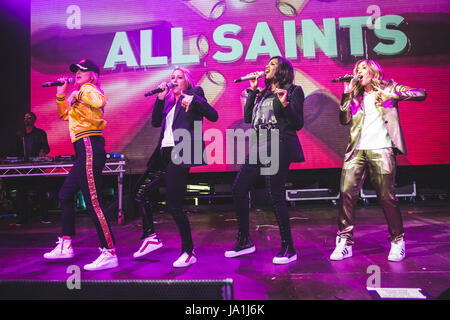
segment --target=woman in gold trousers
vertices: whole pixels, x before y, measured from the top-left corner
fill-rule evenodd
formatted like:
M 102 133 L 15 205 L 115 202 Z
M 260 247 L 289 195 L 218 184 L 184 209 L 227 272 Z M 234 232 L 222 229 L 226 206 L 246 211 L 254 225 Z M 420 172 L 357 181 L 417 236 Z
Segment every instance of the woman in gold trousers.
M 360 190 L 368 173 L 386 219 L 390 235 L 391 249 L 388 257 L 388 261 L 402 261 L 405 256 L 405 248 L 403 222 L 394 188 L 396 167 L 396 154 L 407 155 L 405 142 L 399 119 L 398 102 L 408 100 L 423 101 L 426 97 L 425 90 L 412 88 L 398 84 L 392 80 L 388 81 L 383 80 L 383 71 L 380 65 L 374 60 L 361 60 L 356 63 L 353 71 L 354 79 L 345 84 L 345 89 L 342 97 L 339 116 L 341 125 L 350 125 L 350 136 L 344 159 L 344 164 L 342 169 L 340 187 L 340 198 L 338 214 L 338 233 L 336 239 L 336 247 L 330 257 L 331 260 L 342 260 L 352 256 L 353 234 L 355 223 L 355 208 Z

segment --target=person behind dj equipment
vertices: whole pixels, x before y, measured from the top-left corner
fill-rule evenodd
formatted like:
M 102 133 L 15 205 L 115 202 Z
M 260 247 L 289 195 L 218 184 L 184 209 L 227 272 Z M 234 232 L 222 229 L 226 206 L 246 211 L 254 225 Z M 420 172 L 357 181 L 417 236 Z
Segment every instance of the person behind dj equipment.
M 59 195 L 62 211 L 62 235 L 58 240 L 57 245 L 54 250 L 44 254 L 44 258 L 53 260 L 73 258 L 74 254 L 72 243 L 72 238 L 75 234 L 75 209 L 74 196 L 81 188 L 88 211 L 92 217 L 100 240 L 100 256 L 93 262 L 84 266 L 84 269 L 89 271 L 113 268 L 119 266 L 115 248 L 115 242 L 111 228 L 105 216 L 101 195 L 101 174 L 106 161 L 105 142 L 102 132 L 106 125 L 104 117 L 104 110 L 106 103 L 106 97 L 100 87 L 99 74 L 99 68 L 90 60 L 84 59 L 79 62 L 70 66 L 70 71 L 76 73 L 75 82 L 76 89 L 66 98 L 67 78 L 58 79 L 63 85 L 57 87 L 56 103 L 60 119 L 69 121 L 69 131 L 76 155 L 74 163 L 60 190 Z
M 267 169 L 267 163 L 260 158 L 262 150 L 272 155 L 271 167 L 278 163 L 277 171 L 264 173 L 267 194 L 273 207 L 281 238 L 281 249 L 272 260 L 273 264 L 285 264 L 298 260 L 292 237 L 288 211 L 285 196 L 285 184 L 287 179 L 289 167 L 292 162 L 301 162 L 305 161 L 301 145 L 296 132 L 301 130 L 304 124 L 303 110 L 304 96 L 302 88 L 293 84 L 294 76 L 294 71 L 290 62 L 282 57 L 272 57 L 265 68 L 265 87 L 261 93 L 258 89 L 258 78 L 249 81 L 250 87 L 244 110 L 244 121 L 252 124 L 257 143 L 257 148 L 251 146 L 247 162 L 243 164 L 232 185 L 232 194 L 238 222 L 238 229 L 237 242 L 231 250 L 225 252 L 225 257 L 231 258 L 255 252 L 255 246 L 250 237 L 249 224 L 249 199 L 248 194 L 252 186 L 258 177 L 263 174 L 263 169 Z M 249 160 L 253 157 L 258 159 L 257 163 L 253 163 Z
M 47 135 L 45 131 L 35 126 L 36 119 L 37 119 L 36 115 L 32 112 L 27 112 L 24 117 L 24 131 L 18 132 L 16 140 L 17 140 L 16 147 L 17 145 L 16 154 L 19 157 L 24 157 L 26 161 L 30 157 L 43 157 L 47 155 L 50 151 L 50 149 L 47 138 Z
M 194 153 L 196 149 L 194 145 L 202 144 L 202 149 L 199 153 L 200 158 L 203 159 L 203 153 L 204 145 L 202 132 L 194 132 L 195 124 L 199 122 L 201 131 L 201 125 L 204 117 L 210 121 L 217 121 L 219 113 L 207 102 L 202 87 L 196 86 L 190 71 L 182 68 L 175 68 L 170 77 L 170 83 L 174 85 L 173 89 L 168 89 L 168 83 L 162 82 L 159 86 L 163 91 L 158 94 L 152 114 L 152 126 L 162 128 L 158 144 L 147 164 L 147 170 L 139 179 L 135 188 L 135 198 L 141 210 L 143 222 L 143 228 L 142 243 L 138 251 L 133 254 L 134 258 L 139 258 L 161 247 L 162 243 L 155 231 L 153 221 L 151 195 L 164 180 L 166 188 L 167 211 L 171 213 L 177 225 L 181 238 L 181 256 L 173 263 L 173 267 L 187 267 L 197 261 L 193 243 L 189 221 L 182 209 L 182 205 L 187 183 L 190 167 L 206 164 L 203 160 L 200 164 L 196 162 Z M 189 159 L 180 163 L 175 163 L 178 155 L 175 151 L 179 142 L 174 140 L 176 129 L 190 133 L 190 142 L 191 150 Z M 182 142 L 186 145 L 183 137 Z M 181 160 L 184 157 L 180 154 Z
M 345 84 L 340 106 L 339 120 L 342 125 L 350 125 L 350 135 L 348 144 L 345 154 L 340 183 L 340 197 L 338 213 L 338 230 L 336 240 L 336 247 L 330 256 L 330 260 L 342 260 L 352 256 L 353 234 L 355 223 L 355 208 L 359 197 L 359 193 L 367 174 L 371 175 L 370 180 L 375 190 L 386 219 L 390 235 L 391 248 L 388 257 L 389 261 L 399 262 L 406 256 L 402 216 L 399 207 L 398 200 L 395 195 L 396 154 L 407 154 L 403 132 L 400 125 L 398 106 L 398 101 L 424 101 L 427 93 L 422 89 L 416 89 L 401 85 L 392 80 L 388 81 L 384 80 L 383 68 L 374 60 L 358 60 L 354 66 L 353 73 L 359 80 L 353 80 Z
M 31 194 L 34 191 L 37 195 L 41 222 L 46 224 L 51 223 L 48 213 L 49 200 L 47 194 L 49 190 L 46 178 L 27 177 L 13 180 L 17 190 L 17 196 L 18 222 L 14 225 L 21 226 L 28 223 L 33 207 L 33 200 Z M 35 125 L 37 118 L 33 112 L 27 112 L 24 117 L 24 130 L 17 133 L 16 140 L 16 149 L 15 156 L 24 158 L 24 161 L 29 161 L 31 157 L 45 157 L 50 151 L 49 145 L 46 132 L 42 129 L 36 127 Z M 36 188 L 37 184 L 40 188 Z

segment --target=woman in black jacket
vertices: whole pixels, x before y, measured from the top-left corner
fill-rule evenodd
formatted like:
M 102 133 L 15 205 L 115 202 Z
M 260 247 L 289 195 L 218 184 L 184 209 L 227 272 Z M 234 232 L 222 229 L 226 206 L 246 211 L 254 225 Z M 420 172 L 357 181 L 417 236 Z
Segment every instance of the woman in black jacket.
M 279 227 L 281 238 L 281 250 L 273 259 L 273 264 L 286 264 L 298 259 L 293 244 L 287 206 L 285 199 L 285 185 L 290 164 L 294 162 L 304 162 L 304 155 L 296 132 L 303 127 L 303 110 L 304 94 L 301 87 L 293 85 L 294 73 L 291 63 L 282 57 L 277 56 L 270 59 L 265 69 L 265 89 L 261 92 L 257 89 L 258 79 L 250 80 L 250 86 L 249 93 L 244 110 L 244 119 L 246 123 L 251 123 L 256 137 L 256 147 L 251 148 L 246 162 L 241 168 L 233 184 L 232 190 L 238 222 L 238 231 L 237 242 L 233 249 L 224 253 L 226 257 L 235 257 L 254 252 L 255 248 L 249 234 L 249 206 L 248 193 L 253 183 L 260 174 L 265 176 L 266 190 L 271 201 Z M 270 152 L 272 160 L 269 164 L 262 156 L 267 156 Z M 270 172 L 269 167 L 274 167 L 276 172 Z M 256 163 L 250 159 L 257 159 Z
M 177 68 L 171 74 L 169 82 L 162 82 L 158 87 L 163 90 L 158 94 L 152 116 L 152 126 L 162 128 L 158 144 L 148 163 L 146 172 L 140 178 L 135 189 L 135 197 L 138 204 L 141 209 L 143 221 L 143 241 L 138 251 L 133 254 L 134 258 L 139 258 L 161 247 L 162 243 L 154 230 L 151 202 L 151 194 L 161 183 L 165 181 L 167 209 L 172 215 L 179 230 L 182 244 L 181 255 L 174 263 L 173 267 L 185 267 L 197 262 L 192 239 L 190 225 L 187 217 L 182 210 L 182 204 L 187 183 L 189 170 L 193 166 L 206 164 L 203 158 L 204 144 L 202 134 L 202 121 L 203 117 L 211 121 L 217 121 L 218 115 L 215 109 L 207 102 L 202 87 L 196 87 L 191 74 L 187 69 Z M 189 135 L 188 142 L 184 141 L 185 135 Z M 180 142 L 179 135 L 184 137 Z M 197 147 L 201 145 L 201 150 Z

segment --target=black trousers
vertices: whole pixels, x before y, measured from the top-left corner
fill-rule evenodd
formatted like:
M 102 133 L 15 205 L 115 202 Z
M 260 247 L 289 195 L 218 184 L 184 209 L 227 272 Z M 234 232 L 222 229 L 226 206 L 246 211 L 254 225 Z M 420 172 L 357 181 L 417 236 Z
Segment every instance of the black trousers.
M 288 210 L 285 198 L 285 185 L 287 178 L 290 162 L 285 160 L 280 157 L 280 165 L 277 173 L 273 175 L 265 175 L 265 185 L 266 191 L 272 204 L 279 228 L 281 240 L 292 246 L 292 238 Z M 248 193 L 256 179 L 260 174 L 261 165 L 256 165 L 244 164 L 238 173 L 233 183 L 232 190 L 233 199 L 237 216 L 239 233 L 244 237 L 249 236 L 249 200 Z
M 188 178 L 189 168 L 179 166 L 172 163 L 171 158 L 171 154 L 172 148 L 161 148 L 161 166 L 155 167 L 149 167 L 145 172 L 138 180 L 135 187 L 135 199 L 142 214 L 143 230 L 142 238 L 147 237 L 155 232 L 152 210 L 156 192 L 161 185 L 165 184 L 166 188 L 166 195 L 167 211 L 171 214 L 175 221 L 181 237 L 182 246 L 181 251 L 191 253 L 193 250 L 193 241 L 189 221 L 185 213 L 183 213 L 182 206 Z
M 81 189 L 88 211 L 94 222 L 102 248 L 113 248 L 115 243 L 111 228 L 104 214 L 101 195 L 102 179 L 101 180 L 102 170 L 106 162 L 105 143 L 103 137 L 99 136 L 90 136 L 76 141 L 74 145 L 76 156 L 74 164 L 64 182 L 59 193 L 59 197 L 61 204 L 63 219 L 62 232 L 63 236 L 71 236 L 75 235 L 75 208 L 74 195 Z

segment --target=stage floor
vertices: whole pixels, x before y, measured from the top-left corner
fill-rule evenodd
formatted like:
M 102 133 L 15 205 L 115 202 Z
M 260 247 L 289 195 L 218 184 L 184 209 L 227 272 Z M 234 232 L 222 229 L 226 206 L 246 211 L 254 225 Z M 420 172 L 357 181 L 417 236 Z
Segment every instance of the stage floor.
M 82 280 L 215 280 L 232 279 L 235 300 L 295 300 L 299 299 L 318 300 L 369 300 L 375 298 L 365 287 L 370 274 L 368 266 L 378 266 L 381 271 L 381 287 L 398 288 L 419 288 L 431 298 L 436 298 L 450 287 L 450 202 L 437 200 L 415 203 L 401 202 L 406 235 L 406 259 L 401 262 L 388 262 L 387 257 L 390 247 L 384 215 L 377 204 L 358 207 L 353 257 L 339 262 L 330 262 L 329 257 L 335 245 L 336 221 L 337 208 L 330 203 L 324 202 L 297 203 L 296 207 L 290 209 L 292 231 L 299 261 L 286 265 L 272 265 L 272 258 L 279 248 L 280 242 L 278 228 L 273 214 L 269 208 L 251 208 L 251 235 L 257 249 L 254 254 L 232 259 L 224 258 L 224 251 L 234 246 L 237 224 L 231 205 L 188 206 L 198 262 L 187 268 L 177 269 L 172 267 L 172 262 L 179 256 L 180 243 L 176 226 L 169 214 L 155 214 L 156 227 L 164 246 L 140 260 L 134 260 L 131 255 L 139 248 L 141 231 L 140 219 L 134 219 L 123 225 L 112 224 L 120 263 L 118 268 L 94 272 L 81 272 Z M 86 214 L 80 214 L 77 218 L 77 234 L 73 243 L 76 256 L 71 261 L 51 262 L 43 260 L 42 255 L 54 246 L 60 231 L 60 213 L 52 213 L 53 224 L 43 225 L 37 221 L 22 227 L 9 226 L 13 219 L 0 219 L 0 280 L 68 280 L 67 267 L 74 264 L 80 267 L 98 257 L 98 239 L 90 219 Z

